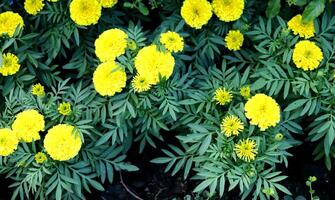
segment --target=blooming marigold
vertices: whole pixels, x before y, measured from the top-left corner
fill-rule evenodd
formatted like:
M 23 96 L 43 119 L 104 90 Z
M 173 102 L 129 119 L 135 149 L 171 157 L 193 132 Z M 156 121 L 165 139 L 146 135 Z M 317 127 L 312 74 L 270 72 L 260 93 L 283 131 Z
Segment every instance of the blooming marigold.
M 196 29 L 201 29 L 202 26 L 208 23 L 208 22 L 212 16 L 212 8 L 210 3 L 206 0 L 185 0 L 181 8 L 181 15 L 187 24 Z
M 156 45 L 152 45 L 145 47 L 140 50 L 135 58 L 135 67 L 138 73 L 139 74 L 147 79 L 148 83 L 153 84 L 154 84 L 158 83 L 159 79 L 160 76 L 167 79 L 172 75 L 174 68 L 175 62 L 174 58 L 171 54 L 170 52 L 162 52 L 158 50 Z
M 18 72 L 20 67 L 19 60 L 17 56 L 11 53 L 5 53 L 7 54 L 2 54 L 3 60 L 2 66 L 0 68 L 0 74 L 4 75 L 2 76 L 7 76 L 12 75 Z
M 234 21 L 239 19 L 241 16 L 243 12 L 244 6 L 244 0 L 213 0 L 212 4 L 213 10 L 215 14 L 221 21 L 228 22 Z
M 24 142 L 29 142 L 36 141 L 40 139 L 40 135 L 39 132 L 43 130 L 44 130 L 45 125 L 44 116 L 42 115 L 37 111 L 32 109 L 29 109 L 24 111 L 17 114 L 16 118 L 12 125 L 12 129 L 15 133 L 19 140 L 21 140 Z
M 50 156 L 52 159 L 60 161 L 66 161 L 71 159 L 75 157 L 78 153 L 81 147 L 82 143 L 78 130 L 76 130 L 73 126 L 65 124 L 60 124 L 55 126 L 48 130 L 48 132 L 45 137 L 44 142 L 44 147 L 46 151 Z
M 250 86 L 244 86 L 240 88 L 240 92 L 241 96 L 245 98 L 245 99 L 249 99 L 250 97 L 250 95 L 251 91 Z
M 230 115 L 226 117 L 222 120 L 220 127 L 221 127 L 221 132 L 225 134 L 226 137 L 229 137 L 233 135 L 235 136 L 239 135 L 239 133 L 243 131 L 244 127 L 242 122 L 238 117 L 233 115 Z
M 1 130 L 0 128 L 0 156 L 7 156 L 13 153 L 17 148 L 18 143 L 19 143 L 18 139 L 15 134 L 11 129 L 6 128 L 2 128 Z
M 306 71 L 311 70 L 313 70 L 317 68 L 321 62 L 323 58 L 323 54 L 321 49 L 313 42 L 306 40 L 302 41 L 301 41 L 296 44 L 293 53 L 293 61 L 298 68 L 301 68 Z
M 234 149 L 237 156 L 239 158 L 247 162 L 254 161 L 257 154 L 256 142 L 254 140 L 247 138 L 248 139 L 243 139 L 238 142 L 238 144 L 236 144 Z
M 63 102 L 59 104 L 58 108 L 58 112 L 63 115 L 65 116 L 70 115 L 71 111 L 72 112 L 71 108 L 71 104 L 68 102 Z
M 0 36 L 3 35 L 7 35 L 12 38 L 17 28 L 21 28 L 24 26 L 24 22 L 22 18 L 19 14 L 9 11 L 5 12 L 0 14 Z
M 151 86 L 151 85 L 147 79 L 145 78 L 147 77 L 142 76 L 138 74 L 139 75 L 136 75 L 132 81 L 132 86 L 135 92 L 144 92 L 150 90 Z
M 35 15 L 40 12 L 43 8 L 44 7 L 44 3 L 43 1 L 45 0 L 25 0 L 24 4 L 24 8 L 28 14 Z
M 127 34 L 123 31 L 119 29 L 115 28 L 116 29 L 112 29 L 104 31 L 98 38 L 95 42 L 95 52 L 97 56 L 102 62 L 113 61 L 115 60 L 115 58 L 125 53 L 125 51 L 127 47 L 127 38 L 128 38 Z
M 184 47 L 184 43 L 183 39 L 178 33 L 170 31 L 167 32 L 162 34 L 161 33 L 160 39 L 160 43 L 164 45 L 166 49 L 172 52 L 178 52 L 182 51 Z
M 100 4 L 97 0 L 73 0 L 70 5 L 70 16 L 73 21 L 77 24 L 83 26 L 87 26 L 97 24 L 98 21 L 101 15 L 101 12 L 102 8 Z
M 225 38 L 226 45 L 229 50 L 234 50 L 232 51 L 240 50 L 243 44 L 244 38 L 243 34 L 238 30 L 230 30 Z
M 218 103 L 216 104 L 222 105 L 222 106 L 227 104 L 231 102 L 233 97 L 232 93 L 230 92 L 232 91 L 226 90 L 228 89 L 222 87 L 215 90 L 214 100 Z
M 267 129 L 272 126 L 276 126 L 279 123 L 280 119 L 280 108 L 276 101 L 272 98 L 271 97 L 264 94 L 256 94 L 256 95 L 250 98 L 245 105 L 245 113 L 246 117 L 250 120 L 250 124 L 255 125 L 259 127 L 261 131 L 265 131 Z
M 125 71 L 120 67 L 113 61 L 109 62 L 108 62 L 100 64 L 95 71 L 93 75 L 93 81 L 95 89 L 100 95 L 105 96 L 114 96 L 116 92 L 121 92 L 122 90 L 126 85 L 126 81 L 127 79 Z
M 303 23 L 302 20 L 302 15 L 299 14 L 294 17 L 289 21 L 288 22 L 288 26 L 289 30 L 292 30 L 295 35 L 299 35 L 299 36 L 307 39 L 314 36 L 315 32 L 314 23 L 313 21 L 307 23 Z
M 34 158 L 36 163 L 41 164 L 43 164 L 47 159 L 47 158 L 46 154 L 42 152 L 37 152 L 39 153 L 35 154 Z
M 98 0 L 103 8 L 111 8 L 115 5 L 117 4 L 118 0 Z
M 44 96 L 45 95 L 44 86 L 39 83 L 34 85 L 33 84 L 31 91 L 32 94 L 37 96 L 40 97 Z

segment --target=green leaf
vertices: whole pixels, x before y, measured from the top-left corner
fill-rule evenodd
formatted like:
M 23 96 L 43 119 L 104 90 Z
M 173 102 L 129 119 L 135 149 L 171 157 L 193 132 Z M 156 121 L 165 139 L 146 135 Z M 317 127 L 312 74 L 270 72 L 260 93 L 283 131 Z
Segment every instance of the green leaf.
M 281 0 L 269 0 L 268 5 L 266 11 L 266 15 L 268 18 L 272 18 L 278 15 L 280 11 L 281 6 L 280 1 Z
M 297 6 L 304 6 L 307 2 L 307 0 L 295 0 L 295 2 L 293 4 Z
M 286 107 L 284 111 L 287 112 L 287 111 L 291 111 L 303 106 L 308 100 L 309 99 L 300 99 L 298 100 L 297 100 L 293 102 Z
M 307 23 L 312 21 L 318 17 L 324 10 L 325 8 L 325 0 L 313 0 L 307 5 L 302 15 L 302 19 L 303 23 Z

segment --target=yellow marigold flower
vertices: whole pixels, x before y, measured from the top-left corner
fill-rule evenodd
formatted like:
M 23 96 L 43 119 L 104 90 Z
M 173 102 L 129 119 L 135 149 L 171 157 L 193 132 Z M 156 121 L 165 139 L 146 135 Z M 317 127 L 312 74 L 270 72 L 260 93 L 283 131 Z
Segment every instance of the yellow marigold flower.
M 127 34 L 123 31 L 119 29 L 115 28 L 116 29 L 111 29 L 103 32 L 98 38 L 95 42 L 95 52 L 97 56 L 102 62 L 113 61 L 115 60 L 115 58 L 125 53 L 125 51 L 127 47 L 127 38 L 128 38 Z
M 0 14 L 0 36 L 3 35 L 7 35 L 12 38 L 16 30 L 16 28 L 21 28 L 24 26 L 24 22 L 22 18 L 19 14 L 9 11 L 5 12 Z
M 161 33 L 160 39 L 160 43 L 164 45 L 166 49 L 172 52 L 178 52 L 182 51 L 184 47 L 184 43 L 183 39 L 178 33 L 170 31 L 167 32 L 162 34 Z
M 18 114 L 17 115 L 15 120 L 12 125 L 12 129 L 15 133 L 19 140 L 21 140 L 24 142 L 29 142 L 36 141 L 40 139 L 40 135 L 39 132 L 44 130 L 45 126 L 44 116 L 42 115 L 37 111 L 32 109 L 28 109 Z
M 229 137 L 233 135 L 235 136 L 239 135 L 239 133 L 243 131 L 244 127 L 242 122 L 237 116 L 231 115 L 226 117 L 222 120 L 220 127 L 221 127 L 221 132 L 227 137 Z
M 182 17 L 188 25 L 196 29 L 201 29 L 202 26 L 208 23 L 208 22 L 212 16 L 212 8 L 210 3 L 206 0 L 185 0 L 181 8 L 181 15 Z
M 41 164 L 43 164 L 47 159 L 47 158 L 46 154 L 42 152 L 37 152 L 39 153 L 35 154 L 34 158 L 36 163 Z
M 40 12 L 43 8 L 44 7 L 44 3 L 43 1 L 45 0 L 25 0 L 24 4 L 24 8 L 28 14 L 35 15 Z
M 37 96 L 40 97 L 44 96 L 45 95 L 44 86 L 39 83 L 34 85 L 33 84 L 31 91 L 32 94 Z
M 113 61 L 112 62 L 108 62 L 100 64 L 95 71 L 93 75 L 93 81 L 95 89 L 100 95 L 105 96 L 114 96 L 116 92 L 121 92 L 122 90 L 126 85 L 126 81 L 127 79 L 125 71 L 120 67 Z
M 228 49 L 233 51 L 240 50 L 243 44 L 244 38 L 243 34 L 238 30 L 230 30 L 225 38 L 225 42 Z
M 151 85 L 146 78 L 147 77 L 142 76 L 138 74 L 138 75 L 135 76 L 132 82 L 132 88 L 133 88 L 135 92 L 144 92 L 150 90 L 151 86 Z
M 323 54 L 321 49 L 313 42 L 306 40 L 302 41 L 301 41 L 296 44 L 293 53 L 293 61 L 298 68 L 301 68 L 306 71 L 311 70 L 313 70 L 317 68 L 323 59 Z
M 19 60 L 17 56 L 11 53 L 5 53 L 7 54 L 2 54 L 2 58 L 3 58 L 2 62 L 3 62 L 1 67 L 0 68 L 0 74 L 4 75 L 2 76 L 7 76 L 12 75 L 18 72 L 20 67 Z
M 45 137 L 44 142 L 44 147 L 46 151 L 50 156 L 52 159 L 60 161 L 66 161 L 71 159 L 75 157 L 78 153 L 81 148 L 82 143 L 78 130 L 73 127 L 73 126 L 65 124 L 60 124 L 55 126 L 48 130 L 48 132 Z
M 280 119 L 280 108 L 276 101 L 271 97 L 264 94 L 256 94 L 256 95 L 249 99 L 245 105 L 245 113 L 246 117 L 250 120 L 250 124 L 255 125 L 259 127 L 261 131 L 265 131 L 267 129 L 272 126 L 276 126 L 279 123 Z
M 251 90 L 249 86 L 244 86 L 240 88 L 240 92 L 241 96 L 245 98 L 245 99 L 249 99 L 250 97 Z
M 63 115 L 65 116 L 70 115 L 71 111 L 72 112 L 71 108 L 71 104 L 68 102 L 63 102 L 59 104 L 58 108 L 58 112 Z
M 234 149 L 237 156 L 239 158 L 247 162 L 254 161 L 257 154 L 256 142 L 254 140 L 247 138 L 248 139 L 244 139 L 240 140 L 238 144 L 236 144 Z
M 307 39 L 314 36 L 315 32 L 314 23 L 313 21 L 307 23 L 303 23 L 302 20 L 302 15 L 299 14 L 294 17 L 288 22 L 288 26 L 289 30 L 292 30 L 295 35 L 299 35 L 299 36 Z
M 10 129 L 6 128 L 2 128 L 1 130 L 0 128 L 0 156 L 7 156 L 11 154 L 17 149 L 17 144 L 18 146 L 19 141 L 14 132 Z
M 102 8 L 100 4 L 97 0 L 73 0 L 70 4 L 70 16 L 73 21 L 77 24 L 81 26 L 87 26 L 97 24 L 100 17 Z
M 221 21 L 228 22 L 234 21 L 239 19 L 243 13 L 244 5 L 244 0 L 213 0 L 212 4 L 213 10 L 215 14 Z
M 214 100 L 218 103 L 216 104 L 222 105 L 222 106 L 227 104 L 231 102 L 233 98 L 233 96 L 231 92 L 231 91 L 228 90 L 222 87 L 217 89 L 216 89 L 214 97 Z
M 140 50 L 135 58 L 135 67 L 138 73 L 139 74 L 147 79 L 148 83 L 152 84 L 156 84 L 159 80 L 159 76 L 160 76 L 167 79 L 172 75 L 174 68 L 175 62 L 174 58 L 171 54 L 170 52 L 162 52 L 158 50 L 156 45 L 152 45 L 145 47 Z
M 103 8 L 111 8 L 115 5 L 117 4 L 118 0 L 98 0 Z
M 284 135 L 280 133 L 277 133 L 275 136 L 275 140 L 280 141 L 284 138 Z

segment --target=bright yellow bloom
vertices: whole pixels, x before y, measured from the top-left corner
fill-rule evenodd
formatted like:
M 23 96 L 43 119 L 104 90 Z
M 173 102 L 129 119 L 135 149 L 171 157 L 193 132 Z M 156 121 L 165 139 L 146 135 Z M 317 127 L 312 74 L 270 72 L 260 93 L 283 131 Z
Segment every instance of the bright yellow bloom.
M 124 54 L 127 47 L 127 39 L 128 37 L 126 33 L 120 29 L 114 28 L 115 29 L 110 29 L 102 33 L 95 42 L 95 52 L 97 56 L 100 60 L 101 62 L 114 61 L 116 57 L 120 56 L 120 55 Z
M 12 125 L 12 129 L 15 133 L 19 140 L 23 141 L 24 142 L 29 142 L 36 141 L 40 139 L 40 135 L 39 132 L 44 130 L 45 126 L 44 116 L 42 115 L 37 111 L 32 109 L 29 109 L 24 111 L 17 114 L 16 118 Z
M 2 62 L 2 66 L 0 66 L 0 74 L 4 75 L 2 76 L 7 76 L 12 75 L 18 72 L 20 67 L 19 60 L 17 56 L 11 53 L 5 53 L 7 54 L 2 54 L 2 58 L 3 58 Z
M 126 81 L 127 79 L 125 71 L 113 61 L 112 62 L 108 62 L 100 64 L 95 71 L 93 75 L 93 81 L 95 89 L 100 95 L 105 96 L 114 96 L 116 92 L 117 93 L 122 91 L 122 90 L 126 85 Z
M 233 96 L 231 92 L 232 91 L 226 90 L 228 89 L 222 87 L 217 89 L 216 89 L 214 97 L 214 100 L 218 103 L 216 104 L 222 105 L 222 106 L 227 104 L 231 102 L 233 98 Z
M 17 149 L 17 144 L 18 146 L 19 141 L 15 134 L 11 129 L 5 128 L 1 128 L 0 131 L 0 156 L 7 156 L 11 154 Z
M 158 50 L 156 45 L 152 45 L 145 47 L 140 50 L 135 58 L 135 67 L 138 73 L 139 74 L 147 79 L 148 83 L 152 84 L 156 84 L 159 80 L 159 76 L 160 76 L 167 79 L 172 75 L 174 68 L 175 62 L 174 58 L 171 54 L 170 52 L 162 52 Z
M 31 94 L 32 93 L 33 95 L 37 95 L 35 96 L 41 97 L 45 95 L 44 86 L 39 83 L 32 86 Z
M 28 14 L 35 15 L 40 12 L 43 8 L 44 7 L 44 3 L 43 1 L 45 0 L 25 0 L 24 4 L 24 8 Z
M 301 68 L 306 71 L 316 69 L 320 64 L 323 59 L 323 54 L 321 49 L 313 42 L 306 40 L 302 41 L 301 41 L 296 44 L 293 53 L 293 61 L 298 68 Z
M 299 14 L 294 17 L 288 22 L 288 26 L 289 30 L 292 30 L 295 35 L 299 35 L 299 36 L 307 39 L 314 36 L 315 32 L 314 23 L 313 21 L 307 23 L 303 23 L 302 20 L 302 15 Z
M 47 159 L 47 158 L 46 154 L 42 152 L 37 152 L 39 153 L 35 154 L 34 158 L 36 163 L 41 164 L 43 164 Z
M 68 102 L 63 102 L 59 104 L 58 108 L 58 112 L 63 115 L 65 116 L 70 115 L 71 111 L 72 112 L 71 108 L 71 104 Z
M 245 105 L 245 113 L 246 117 L 250 120 L 250 124 L 255 125 L 259 127 L 261 131 L 265 131 L 267 129 L 272 126 L 276 126 L 280 121 L 280 108 L 276 101 L 271 97 L 264 94 L 256 94 L 256 95 L 249 99 Z
M 100 4 L 97 0 L 73 0 L 70 4 L 70 16 L 73 21 L 77 24 L 81 26 L 87 26 L 97 24 L 99 19 L 100 19 L 101 13 L 102 8 Z
M 60 161 L 65 161 L 69 160 L 73 158 L 78 154 L 80 149 L 81 149 L 82 142 L 79 133 L 79 131 L 72 126 L 70 125 L 64 124 L 60 124 L 55 126 L 48 130 L 48 132 L 45 137 L 44 142 L 44 147 L 46 151 L 50 156 L 52 159 Z
M 240 140 L 238 144 L 236 144 L 234 149 L 237 156 L 239 158 L 247 162 L 254 161 L 257 154 L 256 142 L 254 140 L 247 138 L 248 139 L 244 139 Z
M 104 9 L 105 8 L 112 8 L 116 3 L 117 5 L 118 0 L 98 0 Z
M 150 90 L 151 86 L 151 85 L 145 77 L 138 74 L 139 75 L 136 75 L 132 81 L 132 87 L 136 93 L 137 92 L 140 93 L 140 92 L 144 92 Z
M 250 98 L 250 94 L 251 90 L 249 86 L 244 86 L 240 88 L 240 92 L 241 96 L 245 98 L 245 99 L 249 99 Z
M 244 127 L 242 122 L 238 117 L 233 115 L 230 115 L 226 117 L 222 120 L 220 127 L 221 127 L 221 132 L 227 137 L 229 137 L 233 135 L 235 136 L 239 135 L 239 133 L 243 131 Z
M 160 39 L 160 43 L 164 45 L 166 49 L 172 52 L 178 52 L 182 51 L 184 47 L 184 43 L 183 39 L 178 33 L 170 31 L 167 32 L 162 34 L 161 33 Z
M 181 15 L 187 24 L 193 28 L 197 29 L 201 29 L 202 26 L 208 23 L 208 22 L 212 16 L 212 8 L 210 3 L 206 0 L 185 0 L 183 3 L 181 10 Z
M 230 30 L 225 38 L 225 42 L 228 49 L 233 51 L 240 50 L 243 44 L 244 38 L 243 34 L 238 30 Z
M 221 21 L 228 22 L 234 21 L 239 19 L 243 13 L 244 5 L 244 0 L 213 0 L 212 4 L 213 10 L 215 14 Z
M 9 11 L 5 12 L 0 14 L 0 36 L 3 35 L 7 35 L 12 38 L 16 30 L 16 28 L 21 28 L 24 26 L 24 22 L 22 18 L 19 14 Z

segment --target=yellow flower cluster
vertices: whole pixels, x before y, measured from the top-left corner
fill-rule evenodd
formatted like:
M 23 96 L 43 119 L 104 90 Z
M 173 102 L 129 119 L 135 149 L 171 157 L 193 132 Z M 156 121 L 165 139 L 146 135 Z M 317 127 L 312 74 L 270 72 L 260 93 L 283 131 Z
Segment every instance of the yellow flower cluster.
M 178 52 L 182 51 L 184 47 L 184 43 L 183 39 L 178 33 L 170 31 L 167 32 L 162 34 L 161 33 L 160 39 L 160 43 L 164 45 L 167 50 L 171 52 Z
M 301 41 L 296 44 L 293 53 L 293 61 L 298 68 L 301 68 L 306 71 L 311 70 L 313 70 L 317 68 L 321 62 L 323 58 L 323 54 L 321 49 L 313 42 L 306 40 L 302 41 Z
M 225 42 L 228 49 L 233 51 L 240 50 L 243 44 L 244 38 L 243 34 L 238 30 L 230 30 L 225 38 Z
M 250 124 L 255 125 L 259 127 L 261 131 L 265 131 L 267 129 L 272 126 L 276 126 L 279 123 L 280 119 L 280 108 L 276 101 L 272 98 L 271 97 L 264 94 L 256 94 L 256 95 L 250 98 L 245 105 L 245 113 L 246 117 L 250 120 Z
M 222 120 L 220 127 L 221 127 L 221 132 L 227 137 L 229 137 L 233 135 L 236 136 L 238 136 L 240 132 L 242 132 L 244 128 L 242 121 L 236 116 L 232 115 L 230 115 L 226 117 Z
M 52 159 L 60 161 L 64 161 L 69 160 L 75 157 L 78 153 L 81 148 L 82 142 L 79 133 L 73 126 L 65 124 L 60 124 L 55 126 L 48 130 L 48 132 L 45 137 L 44 142 L 44 146 L 47 153 L 49 154 Z
M 151 45 L 146 47 L 145 47 L 140 50 L 135 58 L 135 67 L 137 71 L 138 75 L 141 79 L 133 81 L 133 83 L 138 83 L 139 80 L 143 83 L 143 82 L 152 85 L 159 83 L 159 77 L 167 79 L 172 75 L 174 69 L 175 61 L 173 57 L 170 52 L 163 52 L 158 50 L 156 45 Z M 135 89 L 137 84 L 132 84 Z M 143 90 L 144 86 L 141 90 L 139 87 L 138 91 Z
M 294 17 L 289 21 L 288 22 L 288 28 L 293 31 L 294 34 L 307 39 L 314 36 L 315 32 L 314 23 L 313 21 L 307 23 L 303 23 L 302 20 L 302 15 L 299 14 Z
M 233 96 L 231 92 L 232 91 L 226 90 L 228 89 L 222 87 L 217 89 L 216 89 L 214 97 L 214 100 L 218 103 L 216 104 L 222 105 L 222 106 L 227 104 L 231 102 L 233 98 Z
M 201 29 L 202 26 L 208 23 L 208 22 L 212 16 L 212 7 L 210 3 L 206 0 L 185 0 L 181 8 L 181 15 L 187 24 L 193 28 L 197 29 Z
M 73 0 L 70 4 L 70 16 L 73 21 L 77 24 L 83 26 L 87 26 L 97 24 L 97 23 L 101 16 L 101 12 L 102 8 L 98 0 Z
M 0 128 L 0 156 L 7 156 L 11 154 L 17 149 L 17 144 L 18 146 L 19 141 L 14 132 L 10 129 L 6 128 L 2 128 L 1 130 Z
M 255 141 L 249 138 L 246 139 L 244 139 L 240 140 L 238 144 L 236 144 L 234 149 L 237 156 L 239 158 L 247 162 L 254 161 L 257 154 L 257 146 Z
M 1 67 L 0 65 L 0 74 L 4 75 L 2 76 L 7 76 L 12 75 L 18 72 L 20 67 L 19 60 L 17 56 L 11 53 L 5 53 L 7 54 L 2 54 L 3 62 Z
M 43 97 L 45 95 L 44 86 L 43 86 L 39 83 L 34 85 L 33 84 L 31 91 L 32 94 L 37 96 L 39 97 Z
M 124 54 L 127 47 L 127 39 L 128 37 L 126 33 L 119 29 L 115 28 L 113 29 L 107 30 L 102 33 L 95 42 L 95 52 L 97 56 L 100 60 L 101 62 L 114 61 L 116 57 L 120 56 L 120 55 Z
M 24 26 L 24 22 L 22 18 L 19 14 L 9 11 L 5 12 L 0 14 L 0 36 L 3 35 L 7 35 L 12 38 L 16 30 L 16 28 L 21 28 Z
M 213 10 L 215 14 L 221 21 L 228 22 L 234 21 L 239 19 L 241 16 L 243 12 L 244 6 L 244 0 L 213 0 L 212 4 Z
M 122 90 L 126 85 L 127 77 L 125 72 L 120 66 L 119 67 L 115 61 L 109 61 L 111 62 L 106 62 L 99 65 L 95 71 L 93 75 L 93 82 L 95 89 L 100 95 L 105 96 L 111 96 L 115 95 L 115 93 L 119 92 L 123 91 Z
M 59 104 L 58 108 L 58 112 L 63 115 L 65 116 L 70 115 L 72 111 L 71 108 L 71 104 L 68 102 L 63 102 Z
M 24 4 L 24 8 L 28 14 L 35 15 L 40 12 L 43 8 L 44 7 L 44 3 L 43 1 L 45 0 L 25 0 Z
M 36 141 L 40 139 L 40 135 L 39 132 L 43 130 L 44 130 L 45 126 L 44 116 L 42 115 L 37 111 L 32 109 L 28 109 L 18 114 L 17 115 L 15 120 L 12 125 L 12 129 L 15 133 L 19 140 L 23 141 L 24 142 L 29 142 Z
M 36 163 L 41 164 L 43 164 L 47 159 L 47 158 L 46 154 L 42 152 L 37 152 L 39 153 L 35 154 L 34 158 Z
M 112 8 L 116 3 L 117 5 L 118 0 L 98 0 L 103 8 Z

